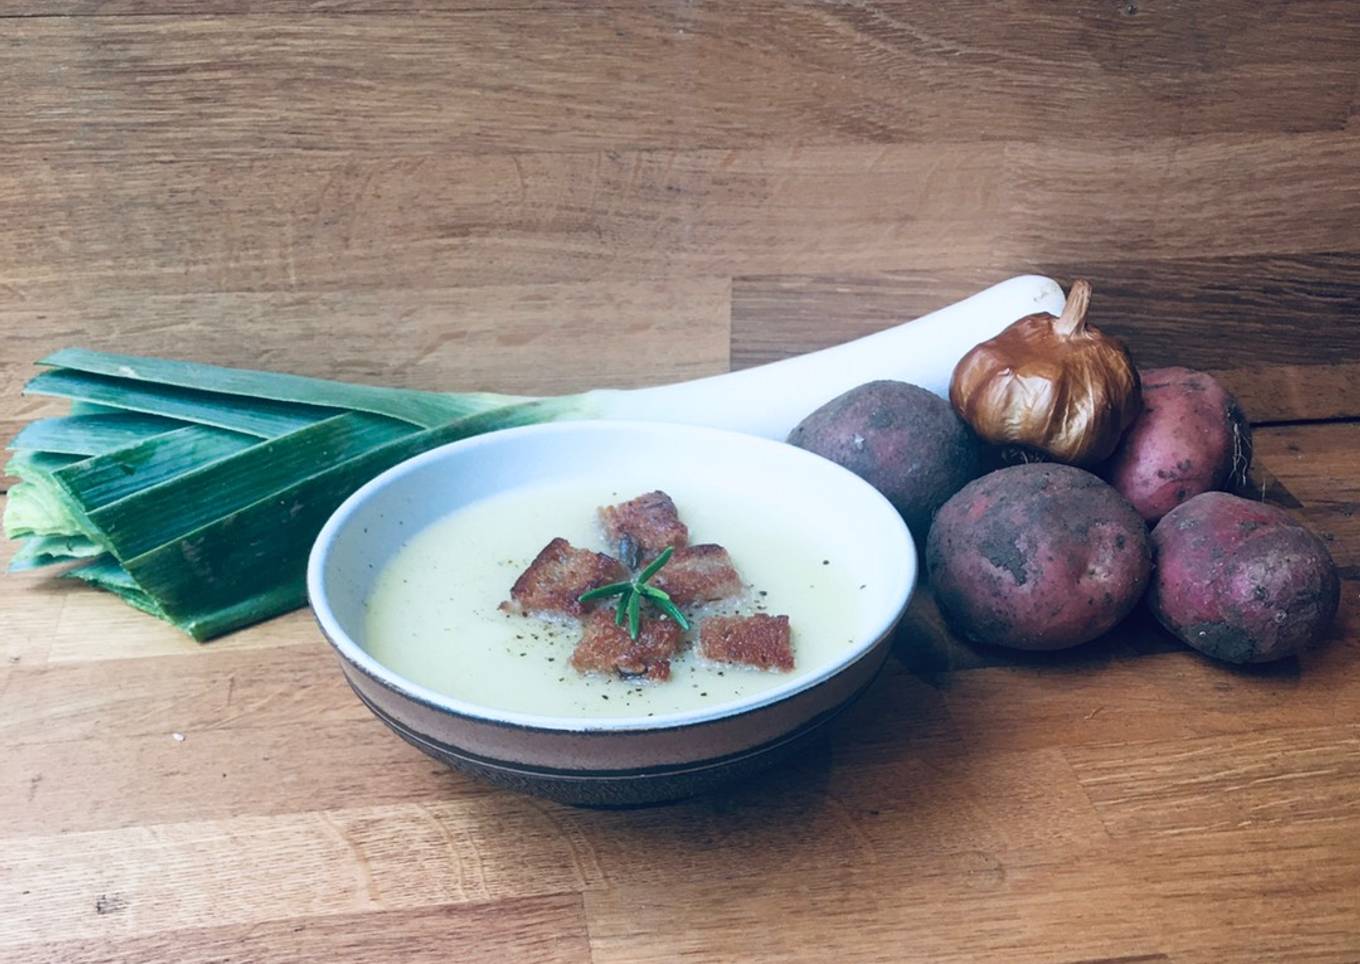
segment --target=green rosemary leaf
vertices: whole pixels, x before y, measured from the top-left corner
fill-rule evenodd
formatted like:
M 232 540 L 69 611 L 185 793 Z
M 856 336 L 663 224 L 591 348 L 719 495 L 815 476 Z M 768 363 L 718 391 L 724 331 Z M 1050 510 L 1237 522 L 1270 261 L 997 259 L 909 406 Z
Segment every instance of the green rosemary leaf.
M 688 620 L 680 610 L 668 599 L 664 600 L 655 600 L 654 604 L 679 625 L 682 630 L 689 630 L 690 624 Z
M 627 617 L 628 615 L 628 628 L 630 637 L 635 640 L 637 639 L 640 631 L 640 613 L 641 595 L 636 592 L 629 595 Z
M 632 589 L 632 583 L 626 581 L 607 585 L 585 592 L 578 597 L 578 601 L 583 603 L 624 593 Z
M 646 566 L 638 576 L 636 580 L 636 584 L 644 584 L 656 574 L 669 560 L 673 554 L 673 547 L 667 546 L 662 551 L 653 561 Z

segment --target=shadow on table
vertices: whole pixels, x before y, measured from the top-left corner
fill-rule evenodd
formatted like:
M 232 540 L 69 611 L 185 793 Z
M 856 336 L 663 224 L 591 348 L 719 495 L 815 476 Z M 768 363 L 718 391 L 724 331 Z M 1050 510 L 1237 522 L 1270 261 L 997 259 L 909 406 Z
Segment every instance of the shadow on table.
M 1237 732 L 1252 716 L 1289 697 L 1303 680 L 1336 678 L 1335 666 L 1353 660 L 1355 643 L 1333 644 L 1301 668 L 1297 658 L 1248 668 L 1219 664 L 1187 651 L 1140 609 L 1119 629 L 1082 647 L 1054 653 L 1025 653 L 963 643 L 948 633 L 927 593 L 920 593 L 896 638 L 893 657 L 865 695 L 804 746 L 796 758 L 762 774 L 703 796 L 640 810 L 590 811 L 534 801 L 524 801 L 590 843 L 609 870 L 645 875 L 680 859 L 698 877 L 763 868 L 828 868 L 888 859 L 924 866 L 937 854 L 989 874 L 1003 863 L 1000 853 L 1034 843 L 1074 843 L 1080 850 L 1106 836 L 1063 748 L 1185 737 L 1188 732 Z

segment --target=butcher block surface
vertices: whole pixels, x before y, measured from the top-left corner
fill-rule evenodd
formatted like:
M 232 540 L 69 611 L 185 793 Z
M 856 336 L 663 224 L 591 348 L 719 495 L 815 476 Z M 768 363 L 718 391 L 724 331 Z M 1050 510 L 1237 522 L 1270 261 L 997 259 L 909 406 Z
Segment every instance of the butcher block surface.
M 1093 282 L 1092 322 L 1125 338 L 1140 364 L 1209 368 L 1236 392 L 1256 424 L 1255 496 L 1293 510 L 1326 539 L 1345 580 L 1332 638 L 1295 659 L 1241 670 L 1183 649 L 1142 613 L 1109 636 L 1067 653 L 1025 656 L 954 640 L 919 593 L 881 678 L 805 757 L 757 781 L 689 802 L 632 811 L 577 810 L 490 788 L 439 766 L 389 733 L 352 695 L 306 611 L 201 646 L 108 596 L 64 580 L 0 576 L 0 961 L 830 961 L 1360 961 L 1360 8 L 1348 0 L 1237 2 L 563 2 L 544 0 L 9 0 L 0 13 L 0 435 L 60 407 L 18 392 L 42 354 L 68 344 L 416 388 L 545 393 L 693 378 L 837 343 L 923 313 L 1016 273 Z

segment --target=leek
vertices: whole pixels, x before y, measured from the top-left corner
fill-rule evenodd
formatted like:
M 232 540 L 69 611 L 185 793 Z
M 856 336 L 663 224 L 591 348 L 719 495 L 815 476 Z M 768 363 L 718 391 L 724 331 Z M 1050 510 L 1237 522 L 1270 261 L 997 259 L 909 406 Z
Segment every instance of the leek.
M 24 392 L 70 399 L 72 415 L 32 422 L 11 443 L 7 472 L 20 480 L 9 492 L 4 515 L 5 535 L 23 542 L 9 565 L 13 571 L 65 565 L 64 574 L 112 593 L 202 641 L 304 605 L 303 573 L 311 543 L 327 517 L 354 490 L 385 469 L 430 448 L 484 432 L 566 418 L 638 418 L 711 425 L 782 439 L 810 409 L 862 382 L 883 378 L 911 381 L 944 396 L 956 360 L 1024 314 L 1061 311 L 1062 290 L 1049 279 L 1024 275 L 922 318 L 847 344 L 769 365 L 680 384 L 633 390 L 600 390 L 556 398 L 412 391 L 68 348 L 46 357 Z

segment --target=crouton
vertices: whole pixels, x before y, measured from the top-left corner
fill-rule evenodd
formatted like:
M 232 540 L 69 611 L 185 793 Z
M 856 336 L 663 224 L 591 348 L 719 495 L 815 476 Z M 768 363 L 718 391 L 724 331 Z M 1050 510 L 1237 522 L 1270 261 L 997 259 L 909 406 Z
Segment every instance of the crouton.
M 738 663 L 764 669 L 792 670 L 794 664 L 788 617 L 784 615 L 773 616 L 763 613 L 745 617 L 711 617 L 703 621 L 700 630 L 700 653 L 706 659 L 719 662 Z
M 665 492 L 657 490 L 616 505 L 599 508 L 599 515 L 610 546 L 630 543 L 637 548 L 637 560 L 624 560 L 630 565 L 651 559 L 668 546 L 679 548 L 688 545 L 688 528 L 680 521 L 675 504 Z
M 703 544 L 676 549 L 666 564 L 655 575 L 649 583 L 668 593 L 675 603 L 682 606 L 724 599 L 741 593 L 744 587 L 742 579 L 733 565 L 727 550 L 719 545 Z
M 670 678 L 670 659 L 678 650 L 682 637 L 681 627 L 668 619 L 648 616 L 642 618 L 638 639 L 632 639 L 625 626 L 616 625 L 614 611 L 608 607 L 601 607 L 590 614 L 584 621 L 583 634 L 570 659 L 571 665 L 581 673 L 591 672 L 630 678 L 644 677 L 656 681 L 664 681 Z
M 539 614 L 556 614 L 580 618 L 588 607 L 579 601 L 579 596 L 592 589 L 627 578 L 627 572 L 617 560 L 608 555 L 574 547 L 565 539 L 558 537 L 550 541 L 515 582 L 510 592 L 511 600 L 500 607 L 505 610 Z

